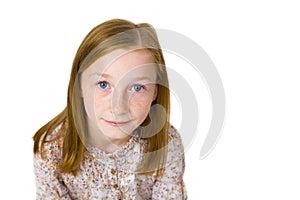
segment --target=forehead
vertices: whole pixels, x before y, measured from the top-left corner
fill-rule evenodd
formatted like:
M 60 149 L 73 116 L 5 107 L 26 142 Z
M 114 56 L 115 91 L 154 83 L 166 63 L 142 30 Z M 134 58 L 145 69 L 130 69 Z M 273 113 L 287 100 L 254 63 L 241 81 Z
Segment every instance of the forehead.
M 136 50 L 132 50 L 130 51 L 122 49 L 118 49 L 98 59 L 82 73 L 87 76 L 95 74 L 101 75 L 102 74 L 108 74 L 116 77 L 120 76 L 124 76 L 124 74 L 136 74 L 145 73 L 150 75 L 156 71 L 153 57 L 149 50 L 142 49 Z

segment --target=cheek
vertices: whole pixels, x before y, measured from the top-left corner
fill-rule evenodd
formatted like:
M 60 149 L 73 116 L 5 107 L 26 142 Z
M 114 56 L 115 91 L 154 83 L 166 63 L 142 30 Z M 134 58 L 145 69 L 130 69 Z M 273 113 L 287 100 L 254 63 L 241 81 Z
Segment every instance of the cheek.
M 96 94 L 94 97 L 93 105 L 93 109 L 97 116 L 107 110 L 108 110 L 111 104 L 110 103 L 111 101 L 107 98 L 109 97 L 104 97 Z
M 106 102 L 108 102 L 105 97 L 99 95 L 93 91 L 92 91 L 88 93 L 90 94 L 84 96 L 84 106 L 88 116 L 91 118 L 95 118 L 95 117 L 99 116 L 99 114 L 103 113 L 106 108 L 107 110 L 108 103 Z
M 92 88 L 88 87 L 87 85 L 83 85 L 82 88 L 82 95 L 84 107 L 88 117 L 90 118 L 94 118 L 94 105 L 93 107 L 94 102 L 93 93 L 94 93 Z
M 91 118 L 93 118 L 94 114 L 93 109 L 93 98 L 89 97 L 91 96 L 86 94 L 82 97 L 83 99 L 83 101 L 84 107 L 88 117 Z
M 130 111 L 133 116 L 134 114 L 134 117 L 138 118 L 143 121 L 146 117 L 149 112 L 151 106 L 152 100 L 151 96 L 139 96 L 139 97 L 132 95 L 130 99 L 129 100 Z

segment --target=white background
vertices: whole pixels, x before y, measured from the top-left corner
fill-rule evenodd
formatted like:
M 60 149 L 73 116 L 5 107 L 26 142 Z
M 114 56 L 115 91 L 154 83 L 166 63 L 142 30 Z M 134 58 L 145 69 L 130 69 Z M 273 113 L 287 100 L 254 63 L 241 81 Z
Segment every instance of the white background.
M 226 99 L 226 118 L 221 138 L 212 153 L 202 161 L 198 159 L 202 143 L 208 130 L 212 112 L 209 94 L 205 84 L 201 78 L 193 80 L 198 90 L 197 97 L 199 101 L 200 121 L 198 134 L 192 145 L 186 152 L 186 171 L 184 179 L 188 190 L 189 199 L 217 200 L 222 199 L 290 199 L 300 199 L 300 144 L 299 128 L 300 110 L 300 69 L 300 19 L 300 7 L 297 1 L 238 0 L 182 1 L 79 1 L 9 1 L 0 3 L 0 51 L 1 59 L 0 88 L 1 98 L 0 109 L 2 134 L 0 147 L 1 157 L 0 175 L 1 189 L 0 199 L 35 199 L 35 188 L 32 163 L 32 136 L 35 131 L 57 114 L 65 107 L 67 87 L 72 61 L 78 47 L 83 38 L 93 27 L 106 20 L 113 18 L 121 18 L 128 19 L 136 23 L 147 22 L 158 28 L 170 29 L 183 34 L 198 43 L 208 54 L 215 64 L 224 84 Z M 174 102 L 172 119 L 176 126 L 181 120 Z M 166 55 L 167 64 L 174 61 L 171 55 Z

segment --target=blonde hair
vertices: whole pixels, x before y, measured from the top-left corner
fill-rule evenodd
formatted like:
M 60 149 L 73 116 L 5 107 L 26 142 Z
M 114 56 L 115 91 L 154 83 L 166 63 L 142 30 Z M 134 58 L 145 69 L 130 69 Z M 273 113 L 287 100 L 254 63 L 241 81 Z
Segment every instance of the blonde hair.
M 151 25 L 146 23 L 136 24 L 126 20 L 118 19 L 114 19 L 105 22 L 92 29 L 84 39 L 78 49 L 73 62 L 68 88 L 67 105 L 63 111 L 37 131 L 33 137 L 34 143 L 34 153 L 41 153 L 45 143 L 51 142 L 46 139 L 49 134 L 54 131 L 56 127 L 62 124 L 62 130 L 59 137 L 63 137 L 62 160 L 60 167 L 61 173 L 72 173 L 76 175 L 83 157 L 85 150 L 84 142 L 87 135 L 86 114 L 80 92 L 80 75 L 87 67 L 100 57 L 117 49 L 143 48 L 148 50 L 151 54 L 156 64 L 158 64 L 157 77 L 159 84 L 157 84 L 158 91 L 157 96 L 152 104 L 158 104 L 164 108 L 165 114 L 164 124 L 161 130 L 156 134 L 144 138 L 149 141 L 145 152 L 151 153 L 147 156 L 140 173 L 151 173 L 155 172 L 158 177 L 162 175 L 166 160 L 167 154 L 168 135 L 170 112 L 170 93 L 168 85 L 168 78 L 163 55 L 155 30 Z M 150 120 L 154 122 L 153 125 L 158 124 L 161 119 L 161 113 L 156 112 Z M 148 117 L 141 126 L 149 122 Z M 141 136 L 148 134 L 145 131 Z M 148 132 L 154 129 L 150 127 Z

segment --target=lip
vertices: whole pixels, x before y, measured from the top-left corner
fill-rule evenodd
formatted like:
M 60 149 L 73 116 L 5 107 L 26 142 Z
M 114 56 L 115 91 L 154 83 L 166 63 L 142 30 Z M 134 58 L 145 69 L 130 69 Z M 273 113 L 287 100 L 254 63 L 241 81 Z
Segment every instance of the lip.
M 118 127 L 126 125 L 128 122 L 129 124 L 129 121 L 123 122 L 118 122 L 114 121 L 104 120 L 106 123 L 114 127 Z

